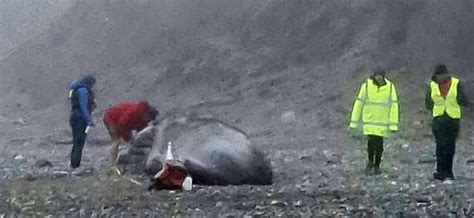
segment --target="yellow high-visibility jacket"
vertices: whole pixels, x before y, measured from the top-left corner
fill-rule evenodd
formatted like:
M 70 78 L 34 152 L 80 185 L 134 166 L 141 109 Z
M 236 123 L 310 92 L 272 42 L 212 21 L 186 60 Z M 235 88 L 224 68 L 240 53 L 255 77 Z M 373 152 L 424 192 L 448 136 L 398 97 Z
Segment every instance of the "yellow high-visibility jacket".
M 350 127 L 355 128 L 362 127 L 363 133 L 365 135 L 374 135 L 383 137 L 387 137 L 389 131 L 398 131 L 399 115 L 398 99 L 396 89 L 392 82 L 385 78 L 386 84 L 382 86 L 377 86 L 373 80 L 369 78 L 366 82 L 362 84 L 359 92 L 354 104 L 351 116 Z
M 448 116 L 454 119 L 461 119 L 461 107 L 458 101 L 458 89 L 459 79 L 452 77 L 451 81 L 451 85 L 447 94 L 446 98 L 442 98 L 439 84 L 431 80 L 430 88 L 431 86 L 431 97 L 433 102 L 433 106 L 432 113 L 433 117 L 443 116 L 446 112 Z

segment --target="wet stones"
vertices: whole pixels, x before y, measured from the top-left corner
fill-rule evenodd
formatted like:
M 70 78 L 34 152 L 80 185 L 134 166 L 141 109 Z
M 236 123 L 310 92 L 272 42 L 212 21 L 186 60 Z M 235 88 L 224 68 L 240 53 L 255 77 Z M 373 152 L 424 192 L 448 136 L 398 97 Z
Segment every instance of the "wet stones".
M 27 161 L 26 157 L 20 154 L 16 154 L 18 155 L 14 155 L 16 156 L 13 158 L 16 164 L 20 164 L 23 163 Z
M 432 164 L 436 162 L 436 158 L 434 156 L 430 155 L 422 155 L 418 160 L 418 164 Z
M 280 116 L 281 121 L 286 124 L 291 124 L 295 122 L 296 120 L 296 115 L 294 111 L 287 111 L 283 112 Z
M 324 150 L 323 153 L 325 159 L 327 164 L 335 164 L 339 163 L 340 157 L 333 152 L 328 150 Z
M 54 171 L 52 176 L 53 176 L 54 179 L 57 179 L 66 177 L 70 174 L 69 173 L 68 171 L 61 170 L 59 171 Z
M 41 160 L 36 161 L 34 165 L 35 167 L 40 168 L 49 167 L 53 167 L 53 165 L 50 161 L 45 159 L 41 159 Z
M 32 182 L 30 181 L 34 181 L 38 179 L 38 176 L 31 173 L 29 173 L 25 175 L 25 178 L 26 180 Z

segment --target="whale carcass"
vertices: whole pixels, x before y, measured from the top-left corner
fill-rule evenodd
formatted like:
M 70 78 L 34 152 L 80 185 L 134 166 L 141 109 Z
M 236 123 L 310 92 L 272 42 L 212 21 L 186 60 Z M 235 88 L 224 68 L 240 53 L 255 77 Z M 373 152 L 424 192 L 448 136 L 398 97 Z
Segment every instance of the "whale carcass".
M 127 151 L 119 156 L 119 162 L 144 162 L 144 171 L 150 174 L 154 174 L 158 172 L 165 160 L 167 144 L 171 143 L 173 146 L 173 152 L 176 159 L 183 163 L 187 171 L 193 178 L 194 184 L 207 185 L 240 185 L 244 184 L 263 185 L 268 185 L 272 184 L 273 176 L 270 161 L 261 150 L 253 146 L 244 132 L 217 119 L 206 118 L 169 117 L 161 120 L 155 125 L 151 125 L 135 135 Z

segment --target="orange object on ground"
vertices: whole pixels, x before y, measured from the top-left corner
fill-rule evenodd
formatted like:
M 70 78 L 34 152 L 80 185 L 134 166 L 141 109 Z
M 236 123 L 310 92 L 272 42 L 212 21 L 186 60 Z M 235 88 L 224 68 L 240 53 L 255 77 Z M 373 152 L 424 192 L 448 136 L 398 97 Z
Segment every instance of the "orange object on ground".
M 166 162 L 165 162 L 163 167 L 154 179 L 159 189 L 181 189 L 182 187 L 183 182 L 186 176 L 185 168 L 181 165 L 168 161 Z

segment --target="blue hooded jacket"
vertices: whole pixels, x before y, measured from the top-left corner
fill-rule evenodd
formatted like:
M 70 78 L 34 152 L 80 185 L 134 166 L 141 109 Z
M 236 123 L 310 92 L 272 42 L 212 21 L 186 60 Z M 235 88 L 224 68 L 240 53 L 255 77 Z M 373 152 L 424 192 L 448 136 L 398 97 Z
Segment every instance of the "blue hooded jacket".
M 84 121 L 88 123 L 92 122 L 91 114 L 92 110 L 91 105 L 96 104 L 93 102 L 89 102 L 94 99 L 90 99 L 90 95 L 94 95 L 91 90 L 93 86 L 94 86 L 96 82 L 95 77 L 91 75 L 87 75 L 82 79 L 78 81 L 73 81 L 70 86 L 70 88 L 73 93 L 71 97 L 71 101 L 72 105 L 71 113 L 73 116 L 77 116 L 81 117 Z

